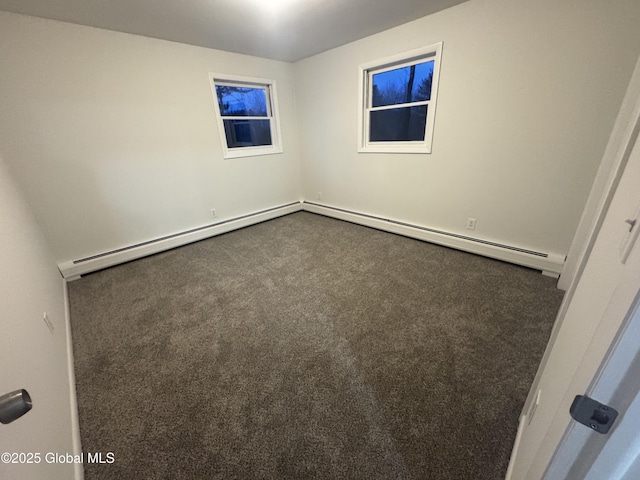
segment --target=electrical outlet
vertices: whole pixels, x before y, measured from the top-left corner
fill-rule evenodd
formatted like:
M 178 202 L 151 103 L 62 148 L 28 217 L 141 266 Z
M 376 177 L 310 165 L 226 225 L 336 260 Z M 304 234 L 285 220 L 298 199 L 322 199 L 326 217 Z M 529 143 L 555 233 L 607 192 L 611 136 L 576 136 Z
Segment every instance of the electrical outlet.
M 317 192 L 317 199 L 318 201 L 322 200 L 322 192 Z
M 468 218 L 466 224 L 466 229 L 471 230 L 475 230 L 477 220 L 474 218 Z
M 215 218 L 217 216 L 216 211 L 215 209 L 210 209 L 210 213 L 212 218 Z
M 51 334 L 53 334 L 55 328 L 53 324 L 49 318 L 47 312 L 44 312 L 43 315 L 43 319 Z

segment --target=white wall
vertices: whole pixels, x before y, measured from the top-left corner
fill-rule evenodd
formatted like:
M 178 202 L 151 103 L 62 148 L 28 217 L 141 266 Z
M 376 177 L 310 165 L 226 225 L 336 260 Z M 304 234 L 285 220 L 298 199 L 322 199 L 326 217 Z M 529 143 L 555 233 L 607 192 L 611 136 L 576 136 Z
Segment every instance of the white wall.
M 33 409 L 22 417 L 7 425 L 0 425 L 0 452 L 38 452 L 43 455 L 41 463 L 29 465 L 0 464 L 0 479 L 23 478 L 31 480 L 67 480 L 73 477 L 73 465 L 53 465 L 45 463 L 44 456 L 47 452 L 73 453 L 71 403 L 67 354 L 67 325 L 65 311 L 63 281 L 43 237 L 32 215 L 0 156 L 0 266 L 0 304 L 2 308 L 0 343 L 0 394 L 24 388 L 29 392 L 33 402 Z M 42 320 L 45 311 L 54 326 L 53 335 Z
M 208 210 L 215 207 L 220 220 L 300 199 L 296 119 L 292 68 L 290 64 L 103 30 L 0 12 L 0 151 L 11 166 L 48 239 L 57 262 L 71 260 L 152 239 L 214 222 Z M 207 72 L 226 73 L 275 79 L 278 87 L 284 154 L 223 160 Z
M 476 237 L 562 256 L 567 254 L 635 60 L 640 52 L 640 4 L 634 0 L 622 0 L 613 4 L 603 0 L 534 2 L 499 0 L 475 0 L 310 58 L 294 65 L 170 42 L 0 12 L 0 151 L 13 169 L 59 263 L 212 223 L 208 210 L 215 206 L 219 220 L 304 198 L 315 201 L 320 191 L 324 203 L 463 234 L 466 217 L 478 218 Z M 357 67 L 360 63 L 444 40 L 440 88 L 432 155 L 357 154 Z M 207 73 L 211 71 L 270 78 L 277 80 L 285 154 L 232 160 L 223 160 Z
M 567 253 L 640 48 L 640 3 L 635 0 L 537 1 L 474 0 L 299 62 L 295 66 L 303 171 L 304 197 L 314 200 L 321 191 L 323 203 L 468 235 L 464 228 L 467 217 L 478 218 L 475 236 L 539 251 L 562 255 Z M 359 64 L 440 41 L 444 42 L 432 155 L 357 154 L 357 109 Z

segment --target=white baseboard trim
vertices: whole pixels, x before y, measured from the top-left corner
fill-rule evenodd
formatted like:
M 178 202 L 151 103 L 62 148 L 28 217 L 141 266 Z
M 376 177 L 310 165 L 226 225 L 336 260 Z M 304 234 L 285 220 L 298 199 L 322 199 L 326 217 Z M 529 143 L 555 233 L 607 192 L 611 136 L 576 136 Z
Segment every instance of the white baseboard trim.
M 129 246 L 79 259 L 58 264 L 62 277 L 69 281 L 77 279 L 82 275 L 154 254 L 225 233 L 302 210 L 302 205 L 299 200 L 288 204 L 275 207 L 196 228 L 157 239 L 147 241 L 137 245 Z
M 480 255 L 516 264 L 543 271 L 549 274 L 561 274 L 564 263 L 564 256 L 541 252 L 537 252 L 519 247 L 506 245 L 496 242 L 443 231 L 368 214 L 350 211 L 336 207 L 317 203 L 302 201 L 303 210 L 382 230 Z
M 68 370 L 70 409 L 73 456 L 82 455 L 82 451 L 77 400 L 72 337 L 71 330 L 70 311 L 69 306 L 67 281 L 63 278 L 64 311 L 65 309 L 65 327 L 66 341 Z M 74 463 L 74 480 L 84 480 L 84 471 L 82 463 Z
M 559 279 L 560 275 L 559 273 L 546 271 L 542 271 L 542 275 L 550 277 L 555 279 Z M 559 286 L 558 288 L 560 288 Z M 564 290 L 563 288 L 562 290 Z

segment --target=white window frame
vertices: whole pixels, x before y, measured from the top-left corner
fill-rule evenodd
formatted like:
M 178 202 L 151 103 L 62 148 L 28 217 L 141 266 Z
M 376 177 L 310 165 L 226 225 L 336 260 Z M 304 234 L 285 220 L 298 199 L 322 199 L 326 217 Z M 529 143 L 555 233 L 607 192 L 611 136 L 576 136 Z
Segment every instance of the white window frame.
M 359 95 L 358 152 L 365 153 L 432 153 L 432 147 L 439 79 L 440 65 L 443 42 L 431 45 L 363 64 L 359 66 Z M 432 88 L 430 100 L 372 108 L 371 103 L 372 88 L 371 83 L 372 75 L 395 69 L 420 63 L 430 60 L 434 61 Z M 369 129 L 370 115 L 372 111 L 403 107 L 413 106 L 428 105 L 427 112 L 425 135 L 424 141 L 378 142 L 369 142 Z
M 219 74 L 209 72 L 209 79 L 213 100 L 224 159 L 283 153 L 276 84 L 275 80 L 226 74 Z M 263 88 L 266 93 L 268 115 L 264 117 L 242 116 L 243 117 L 222 116 L 219 106 L 215 88 L 216 84 L 255 88 Z M 245 120 L 266 119 L 270 121 L 271 138 L 272 144 L 268 145 L 245 147 L 228 147 L 224 126 L 224 119 L 241 119 Z

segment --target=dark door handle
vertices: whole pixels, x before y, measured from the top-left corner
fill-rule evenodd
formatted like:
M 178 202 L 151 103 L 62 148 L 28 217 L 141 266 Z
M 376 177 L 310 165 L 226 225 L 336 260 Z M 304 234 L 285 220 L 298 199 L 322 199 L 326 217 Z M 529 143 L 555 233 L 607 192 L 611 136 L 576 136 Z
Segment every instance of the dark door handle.
M 23 390 L 17 390 L 0 396 L 0 423 L 7 424 L 15 420 L 31 410 L 32 405 L 31 397 L 26 390 L 22 389 Z

